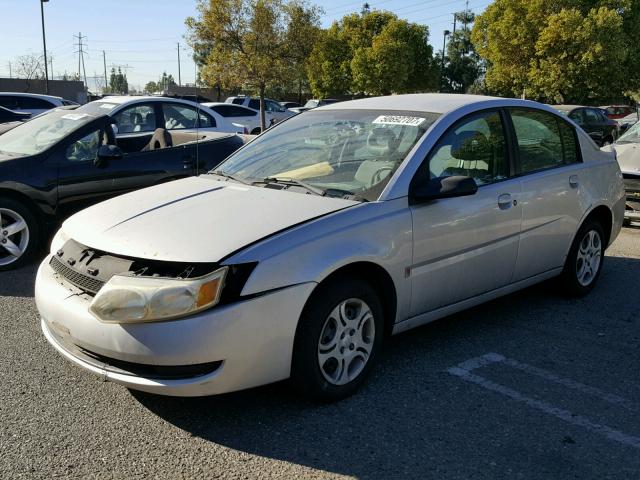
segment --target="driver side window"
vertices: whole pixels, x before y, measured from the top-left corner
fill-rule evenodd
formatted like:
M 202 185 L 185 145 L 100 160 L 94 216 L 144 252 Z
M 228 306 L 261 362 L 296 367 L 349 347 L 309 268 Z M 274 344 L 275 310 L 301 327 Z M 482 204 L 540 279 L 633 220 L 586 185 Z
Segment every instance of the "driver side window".
M 468 176 L 474 179 L 478 186 L 503 180 L 509 177 L 509 158 L 507 152 L 505 136 L 500 114 L 495 111 L 475 113 L 464 119 L 444 134 L 431 152 L 429 159 L 429 172 L 430 178 L 457 176 Z
M 101 131 L 97 130 L 92 132 L 71 144 L 67 149 L 66 154 L 67 161 L 75 162 L 82 162 L 93 161 L 96 159 L 100 143 L 100 137 Z

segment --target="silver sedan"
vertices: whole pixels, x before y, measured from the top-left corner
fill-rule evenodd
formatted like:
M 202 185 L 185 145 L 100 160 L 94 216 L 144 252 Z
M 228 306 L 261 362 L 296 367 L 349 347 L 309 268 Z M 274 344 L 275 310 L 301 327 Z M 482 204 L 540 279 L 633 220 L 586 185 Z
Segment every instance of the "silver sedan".
M 236 152 L 210 174 L 145 189 L 96 205 L 65 221 L 37 275 L 36 298 L 46 339 L 67 359 L 107 380 L 158 394 L 191 396 L 224 393 L 290 378 L 302 393 L 325 402 L 354 394 L 374 365 L 386 337 L 545 280 L 557 278 L 559 288 L 570 295 L 586 295 L 595 285 L 602 268 L 605 250 L 618 235 L 624 218 L 625 198 L 621 173 L 613 153 L 602 152 L 582 130 L 552 109 L 530 101 L 459 95 L 419 94 L 357 100 L 322 107 L 282 122 Z

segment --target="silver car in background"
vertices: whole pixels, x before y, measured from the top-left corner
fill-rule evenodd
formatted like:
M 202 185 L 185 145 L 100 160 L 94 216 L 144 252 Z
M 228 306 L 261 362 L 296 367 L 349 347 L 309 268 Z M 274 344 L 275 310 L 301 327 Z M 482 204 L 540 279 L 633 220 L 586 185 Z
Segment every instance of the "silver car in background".
M 602 152 L 580 128 L 554 110 L 534 102 L 463 95 L 419 94 L 356 100 L 318 108 L 279 124 L 233 154 L 213 173 L 142 190 L 99 204 L 73 216 L 63 224 L 37 274 L 36 300 L 46 338 L 65 358 L 105 379 L 133 388 L 160 394 L 189 396 L 220 394 L 290 378 L 302 393 L 325 402 L 354 394 L 372 368 L 387 337 L 556 276 L 564 293 L 583 296 L 593 288 L 602 269 L 605 248 L 617 237 L 623 221 L 625 199 L 621 173 L 613 153 Z

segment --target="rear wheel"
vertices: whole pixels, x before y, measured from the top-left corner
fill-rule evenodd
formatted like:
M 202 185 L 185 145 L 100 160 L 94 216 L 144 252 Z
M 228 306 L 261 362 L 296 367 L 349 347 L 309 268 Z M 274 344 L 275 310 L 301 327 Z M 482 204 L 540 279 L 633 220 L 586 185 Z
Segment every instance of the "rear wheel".
M 301 393 L 315 400 L 330 402 L 352 395 L 364 381 L 377 357 L 382 343 L 383 333 L 383 311 L 376 292 L 368 283 L 356 278 L 345 278 L 317 288 L 303 312 L 295 339 L 292 367 L 292 382 Z
M 29 260 L 33 253 L 37 248 L 40 238 L 40 229 L 36 218 L 30 210 L 19 202 L 10 198 L 0 198 L 0 271 L 8 270 L 19 267 Z
M 562 288 L 571 296 L 584 296 L 592 290 L 599 277 L 604 260 L 605 238 L 601 225 L 595 221 L 587 221 L 579 230 L 570 249 L 561 278 Z

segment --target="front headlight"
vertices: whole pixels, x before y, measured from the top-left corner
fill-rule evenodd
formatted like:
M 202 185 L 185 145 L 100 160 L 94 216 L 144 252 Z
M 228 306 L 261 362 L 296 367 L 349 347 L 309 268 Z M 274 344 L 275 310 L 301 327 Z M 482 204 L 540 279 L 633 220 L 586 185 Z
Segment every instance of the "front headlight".
M 211 307 L 218 303 L 228 268 L 223 267 L 208 275 L 192 279 L 180 279 L 126 276 L 117 275 L 112 277 L 101 289 L 93 300 L 89 308 L 90 312 L 101 321 L 107 323 L 134 323 L 149 322 L 173 319 L 191 314 Z

